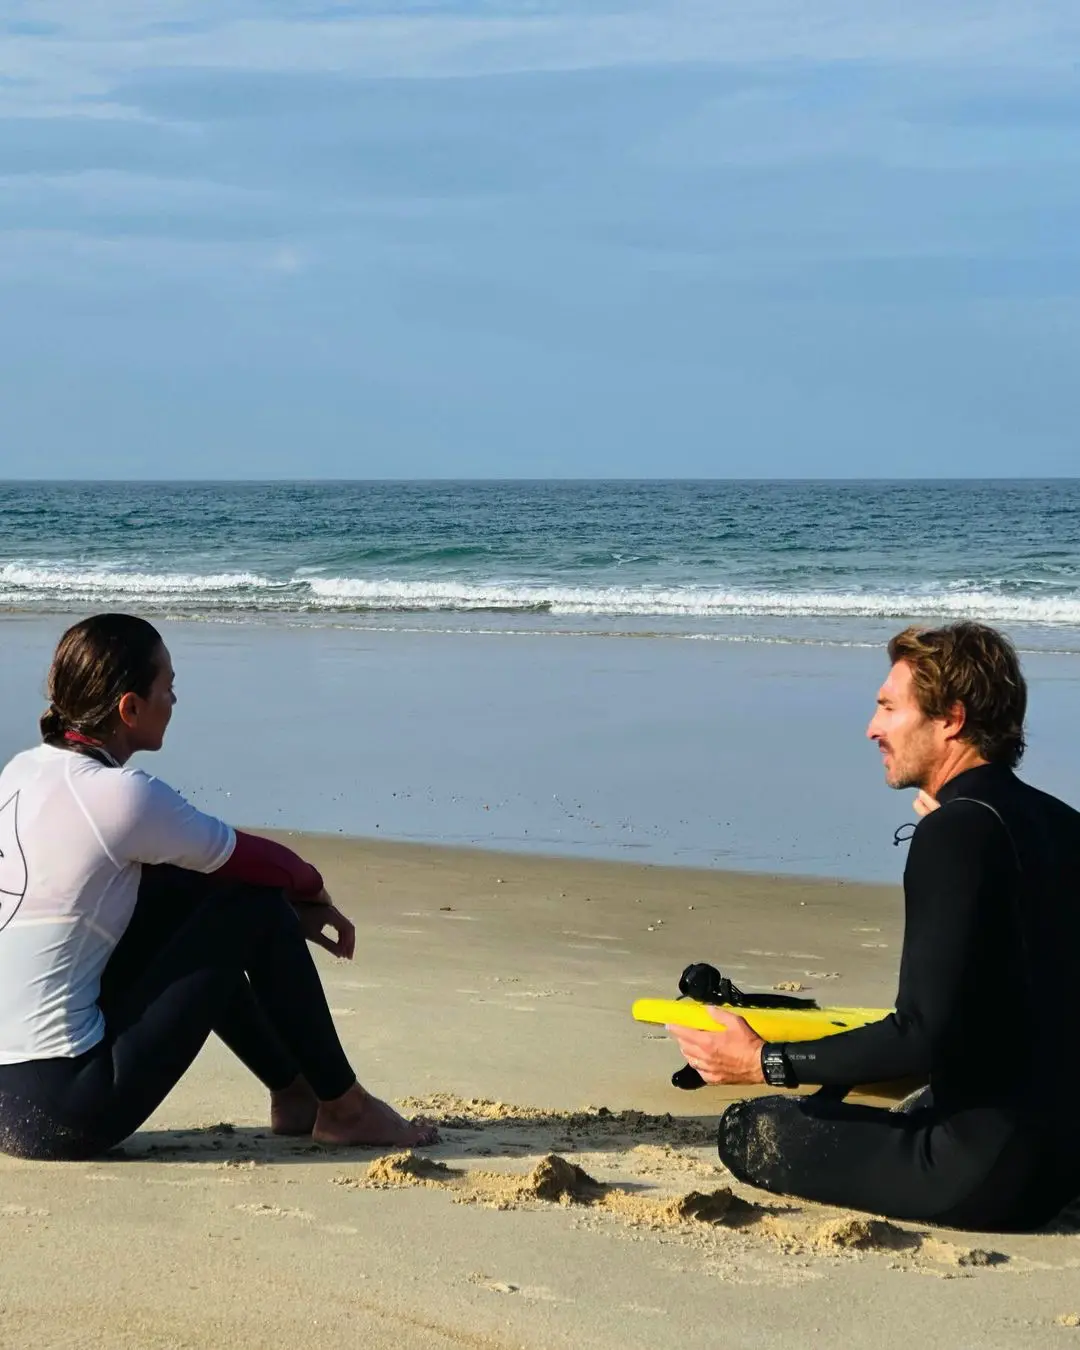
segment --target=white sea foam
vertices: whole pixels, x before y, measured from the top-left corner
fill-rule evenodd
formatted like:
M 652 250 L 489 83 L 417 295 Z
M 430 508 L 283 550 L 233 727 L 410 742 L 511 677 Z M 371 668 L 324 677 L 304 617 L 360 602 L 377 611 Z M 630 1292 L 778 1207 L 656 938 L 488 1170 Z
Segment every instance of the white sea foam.
M 255 610 L 274 612 L 545 612 L 552 615 L 605 618 L 665 617 L 698 620 L 733 618 L 839 619 L 972 618 L 997 623 L 1080 628 L 1080 589 L 1044 594 L 1005 593 L 988 586 L 954 586 L 938 590 L 795 590 L 746 587 L 577 586 L 525 580 L 375 579 L 297 575 L 277 579 L 250 572 L 194 573 L 156 573 L 98 566 L 91 568 L 35 562 L 0 565 L 0 606 L 8 608 L 56 608 L 117 602 L 178 609 L 189 613 Z
M 350 603 L 374 609 L 422 610 L 543 609 L 562 615 L 728 617 L 826 617 L 895 618 L 911 616 L 968 617 L 1070 626 L 1080 624 L 1080 594 L 1050 597 L 1007 595 L 986 590 L 951 590 L 943 592 L 857 592 L 757 590 L 753 589 L 613 587 L 562 587 L 545 584 L 372 581 L 340 578 L 310 581 L 313 597 L 328 608 L 346 608 Z
M 251 573 L 196 574 L 170 573 L 159 574 L 103 568 L 83 569 L 45 565 L 6 564 L 0 567 L 0 595 L 17 595 L 23 598 L 62 597 L 153 596 L 157 595 L 173 597 L 203 593 L 216 594 L 274 587 L 275 583 Z

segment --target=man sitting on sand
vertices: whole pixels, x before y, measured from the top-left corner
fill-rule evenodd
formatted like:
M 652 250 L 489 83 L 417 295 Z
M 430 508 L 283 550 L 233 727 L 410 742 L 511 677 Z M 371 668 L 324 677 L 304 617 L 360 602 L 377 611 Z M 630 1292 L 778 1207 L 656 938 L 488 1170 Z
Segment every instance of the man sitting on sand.
M 735 1014 L 716 1011 L 725 1033 L 669 1027 L 691 1065 L 711 1084 L 826 1085 L 811 1096 L 765 1096 L 733 1104 L 720 1120 L 719 1155 L 737 1179 L 768 1190 L 899 1218 L 976 1229 L 1030 1229 L 1046 1222 L 1080 1191 L 1080 998 L 1075 985 L 1080 946 L 1080 813 L 1019 780 L 1013 772 L 1024 751 L 1025 684 L 1014 649 L 1002 635 L 980 624 L 962 623 L 934 630 L 907 629 L 888 643 L 891 667 L 867 733 L 879 746 L 890 787 L 919 789 L 916 809 L 923 818 L 915 830 L 904 876 L 906 926 L 895 1012 L 876 1024 L 804 1043 L 765 1043 Z M 909 1077 L 929 1083 L 929 1090 L 909 1110 L 891 1111 L 842 1101 L 849 1086 Z

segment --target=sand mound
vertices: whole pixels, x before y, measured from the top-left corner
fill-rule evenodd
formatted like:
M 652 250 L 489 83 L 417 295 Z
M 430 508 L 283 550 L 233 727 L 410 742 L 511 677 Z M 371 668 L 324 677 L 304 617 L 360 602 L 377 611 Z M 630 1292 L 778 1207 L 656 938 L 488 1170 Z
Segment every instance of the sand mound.
M 854 1215 L 845 1215 L 821 1224 L 809 1234 L 811 1245 L 822 1251 L 887 1251 L 910 1250 L 919 1247 L 919 1237 L 884 1220 L 872 1219 Z
M 693 1191 L 661 1199 L 651 1198 L 613 1185 L 606 1190 L 600 1202 L 601 1207 L 632 1227 L 656 1230 L 717 1228 L 740 1229 L 757 1223 L 765 1213 L 760 1207 L 737 1196 L 727 1187 L 705 1192 Z
M 565 1203 L 589 1203 L 600 1196 L 605 1188 L 578 1166 L 555 1154 L 545 1156 L 519 1187 L 522 1199 L 535 1199 Z
M 575 1164 L 556 1154 L 549 1154 L 540 1160 L 536 1167 L 524 1177 L 518 1174 L 475 1171 L 467 1173 L 464 1186 L 455 1199 L 461 1203 L 479 1204 L 503 1210 L 527 1207 L 538 1202 L 556 1203 L 565 1207 L 577 1205 L 592 1205 L 601 1199 L 608 1189 Z
M 928 1259 L 938 1264 L 967 1269 L 982 1268 L 1003 1264 L 1008 1258 L 1001 1253 L 981 1248 L 961 1246 L 939 1238 L 907 1230 L 887 1221 L 858 1215 L 840 1215 L 812 1229 L 806 1236 L 806 1244 L 812 1249 L 827 1253 L 850 1252 L 904 1252 Z
M 691 1221 L 714 1224 L 721 1223 L 730 1226 L 742 1226 L 759 1218 L 761 1212 L 757 1206 L 736 1196 L 728 1187 L 706 1192 L 692 1191 L 674 1198 L 660 1207 L 658 1212 L 661 1219 L 673 1223 Z
M 404 1151 L 379 1158 L 369 1166 L 363 1182 L 347 1177 L 336 1177 L 332 1179 L 334 1184 L 354 1186 L 364 1184 L 372 1188 L 383 1188 L 422 1185 L 444 1185 L 450 1183 L 458 1174 L 442 1163 L 410 1151 Z
M 939 1263 L 964 1268 L 982 1268 L 1005 1263 L 1008 1258 L 1002 1253 L 980 1248 L 965 1247 L 932 1237 L 922 1238 L 919 1248 L 919 1253 Z

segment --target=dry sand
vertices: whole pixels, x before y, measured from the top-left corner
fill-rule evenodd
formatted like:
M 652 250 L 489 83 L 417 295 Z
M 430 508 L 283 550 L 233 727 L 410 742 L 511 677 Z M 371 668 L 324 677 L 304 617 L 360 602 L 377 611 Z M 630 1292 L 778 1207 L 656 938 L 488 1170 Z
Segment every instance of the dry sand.
M 825 1002 L 884 1004 L 891 998 L 899 949 L 899 895 L 889 888 L 290 837 L 323 868 L 336 898 L 359 922 L 358 960 L 350 966 L 318 957 L 345 1043 L 369 1086 L 443 1122 L 443 1143 L 416 1153 L 333 1151 L 267 1134 L 264 1093 L 216 1042 L 144 1130 L 114 1155 L 88 1164 L 32 1164 L 0 1157 L 0 1347 L 273 1347 L 300 1343 L 375 1347 L 607 1347 L 685 1350 L 716 1346 L 1080 1346 L 1080 1213 L 1043 1234 L 1006 1237 L 945 1232 L 779 1200 L 737 1184 L 715 1164 L 715 1119 L 734 1091 L 679 1092 L 667 1083 L 678 1054 L 660 1030 L 632 1023 L 627 1008 L 636 994 L 669 994 L 686 962 L 709 958 L 748 986 L 801 985 Z

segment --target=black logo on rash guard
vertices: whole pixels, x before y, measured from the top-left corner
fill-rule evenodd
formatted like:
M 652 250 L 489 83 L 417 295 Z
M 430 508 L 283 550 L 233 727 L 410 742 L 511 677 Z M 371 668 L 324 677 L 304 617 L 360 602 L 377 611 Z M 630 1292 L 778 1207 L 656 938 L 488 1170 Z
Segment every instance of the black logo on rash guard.
M 27 866 L 18 833 L 18 805 L 19 793 L 17 792 L 0 807 L 0 931 L 14 917 L 25 895 L 27 887 Z

